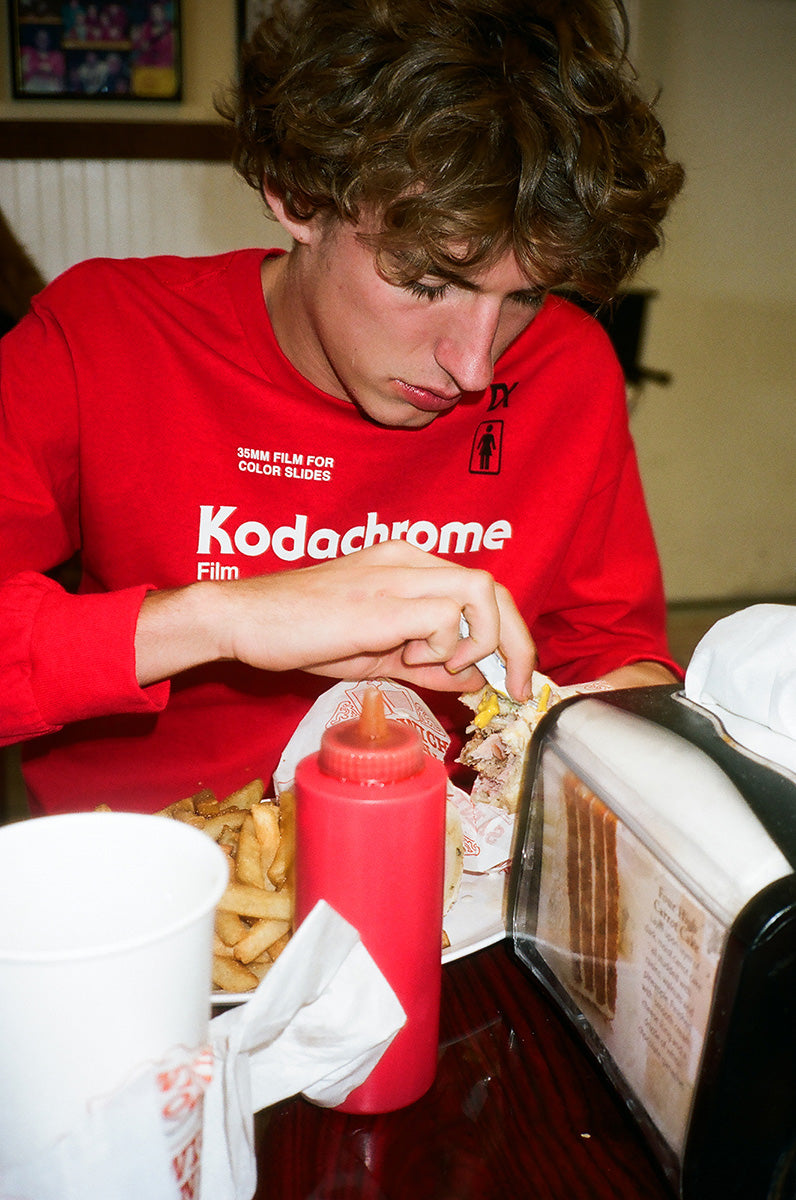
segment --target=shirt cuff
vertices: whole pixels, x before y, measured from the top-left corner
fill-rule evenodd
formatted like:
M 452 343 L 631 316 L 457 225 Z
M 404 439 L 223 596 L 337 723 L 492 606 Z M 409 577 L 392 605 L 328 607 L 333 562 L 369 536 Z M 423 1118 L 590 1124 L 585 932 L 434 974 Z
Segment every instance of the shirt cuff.
M 619 665 L 623 666 L 630 666 L 640 662 L 652 662 L 657 663 L 669 670 L 680 682 L 684 682 L 685 672 L 682 666 L 669 657 L 655 653 L 645 654 L 639 653 L 628 658 Z
M 165 709 L 171 686 L 167 680 L 141 689 L 137 681 L 135 667 L 135 631 L 141 604 L 150 587 L 142 585 L 109 593 L 74 595 L 57 588 L 45 592 L 33 622 L 31 644 L 31 690 L 44 722 L 51 727 L 62 726 L 73 721 L 117 713 L 155 713 Z

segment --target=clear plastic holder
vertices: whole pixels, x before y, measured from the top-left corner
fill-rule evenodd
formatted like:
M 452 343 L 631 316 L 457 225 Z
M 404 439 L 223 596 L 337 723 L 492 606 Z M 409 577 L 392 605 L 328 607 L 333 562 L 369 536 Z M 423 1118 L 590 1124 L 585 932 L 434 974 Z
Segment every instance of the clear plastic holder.
M 796 1139 L 796 876 L 796 780 L 735 748 L 713 717 L 683 702 L 671 686 L 570 699 L 549 712 L 535 732 L 527 770 L 509 889 L 509 934 L 514 952 L 561 1006 L 637 1120 L 677 1192 L 685 1200 L 772 1200 L 780 1195 Z

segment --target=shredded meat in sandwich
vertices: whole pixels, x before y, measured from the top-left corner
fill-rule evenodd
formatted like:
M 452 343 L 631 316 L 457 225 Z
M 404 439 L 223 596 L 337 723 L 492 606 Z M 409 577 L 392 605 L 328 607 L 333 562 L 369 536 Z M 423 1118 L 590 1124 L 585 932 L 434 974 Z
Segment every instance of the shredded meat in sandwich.
M 496 692 L 487 684 L 478 692 L 463 694 L 460 700 L 476 714 L 467 728 L 468 738 L 457 760 L 477 772 L 472 791 L 472 799 L 492 804 L 512 812 L 517 810 L 528 747 L 533 731 L 544 713 L 562 698 L 555 685 L 545 676 L 535 672 L 532 679 L 532 697 L 522 705 Z

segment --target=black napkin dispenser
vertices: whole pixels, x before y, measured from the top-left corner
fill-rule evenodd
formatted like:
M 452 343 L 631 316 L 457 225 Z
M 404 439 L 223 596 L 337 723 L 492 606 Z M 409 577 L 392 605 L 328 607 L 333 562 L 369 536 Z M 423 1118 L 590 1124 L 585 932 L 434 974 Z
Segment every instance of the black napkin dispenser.
M 796 777 L 739 748 L 710 713 L 690 703 L 677 686 L 579 695 L 556 706 L 541 720 L 532 739 L 518 816 L 508 895 L 508 931 L 513 952 L 565 1012 L 636 1119 L 681 1200 L 784 1200 L 796 1194 Z

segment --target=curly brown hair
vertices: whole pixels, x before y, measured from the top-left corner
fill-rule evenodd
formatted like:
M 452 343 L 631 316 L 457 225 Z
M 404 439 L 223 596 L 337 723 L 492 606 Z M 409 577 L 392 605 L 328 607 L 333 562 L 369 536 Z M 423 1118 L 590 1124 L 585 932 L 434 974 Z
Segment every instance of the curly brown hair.
M 278 4 L 242 50 L 239 85 L 219 110 L 235 127 L 234 164 L 244 179 L 259 192 L 267 181 L 293 218 L 310 219 L 318 213 L 357 223 L 363 211 L 378 215 L 380 231 L 373 242 L 381 272 L 401 283 L 487 265 L 509 249 L 540 291 L 567 286 L 596 301 L 606 301 L 661 241 L 660 223 L 683 181 L 682 167 L 666 158 L 664 134 L 651 105 L 641 95 L 626 56 L 627 20 L 621 0 L 306 0 Z

